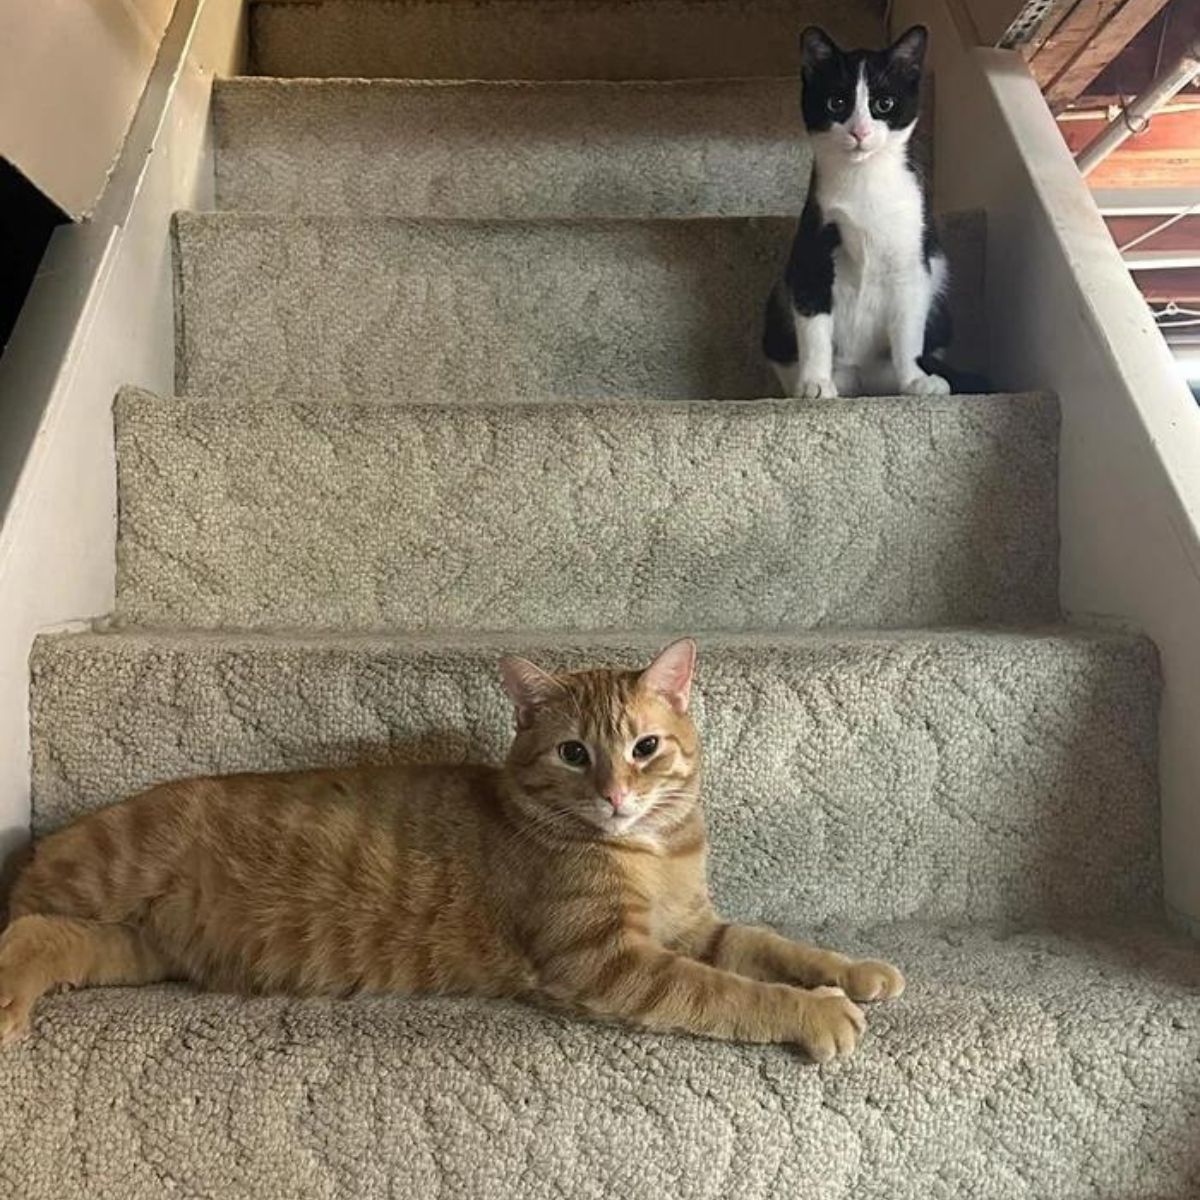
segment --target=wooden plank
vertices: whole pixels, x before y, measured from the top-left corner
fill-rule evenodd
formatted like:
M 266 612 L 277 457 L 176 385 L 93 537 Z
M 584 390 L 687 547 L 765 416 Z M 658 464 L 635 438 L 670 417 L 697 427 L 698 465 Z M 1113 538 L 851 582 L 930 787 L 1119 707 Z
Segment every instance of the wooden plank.
M 1187 112 L 1158 113 L 1153 116 L 1144 132 L 1133 136 L 1115 153 L 1166 154 L 1176 153 L 1185 154 L 1200 147 L 1200 106 Z M 1093 140 L 1109 123 L 1106 117 L 1098 117 L 1081 120 L 1060 121 L 1059 125 L 1068 146 L 1075 155 Z
M 1144 90 L 1146 85 L 1141 85 L 1122 92 L 1112 92 L 1102 93 L 1088 91 L 1077 97 L 1072 106 L 1072 111 L 1097 110 L 1113 107 L 1119 107 L 1123 102 L 1128 103 L 1132 97 Z M 1200 106 L 1200 85 L 1192 85 L 1182 91 L 1170 104 L 1179 105 L 1189 101 Z
M 1136 246 L 1139 250 L 1157 250 L 1193 253 L 1200 253 L 1200 214 L 1182 218 L 1166 229 Z M 1115 243 L 1119 246 L 1126 244 L 1150 230 L 1162 224 L 1167 218 L 1163 216 L 1140 216 L 1136 217 L 1106 217 L 1106 223 Z
M 1147 25 L 1122 53 L 1090 84 L 1087 92 L 1107 96 L 1123 96 L 1127 99 L 1145 90 L 1163 65 L 1177 60 L 1200 33 L 1200 4 L 1195 0 L 1174 0 L 1156 20 Z M 1076 103 L 1082 107 L 1088 104 L 1082 96 Z
M 1161 113 L 1154 116 L 1144 132 L 1130 138 L 1088 176 L 1088 184 L 1093 189 L 1200 188 L 1200 107 L 1186 112 Z M 1058 123 L 1068 146 L 1075 155 L 1107 125 L 1106 117 L 1099 117 L 1082 120 L 1063 120 Z
M 1085 89 L 1133 40 L 1149 22 L 1157 16 L 1169 0 L 1127 0 L 1096 29 L 1093 35 L 1045 89 L 1046 98 L 1052 109 L 1058 112 L 1081 94 Z
M 1079 0 L 1030 60 L 1030 68 L 1035 78 L 1043 89 L 1050 85 L 1086 45 L 1093 35 L 1122 4 L 1125 0 Z
M 1093 188 L 1132 190 L 1156 188 L 1200 189 L 1200 153 L 1184 157 L 1160 155 L 1139 156 L 1132 153 L 1117 153 L 1102 163 L 1088 176 L 1087 183 Z
M 1191 307 L 1200 305 L 1200 268 L 1138 272 L 1133 277 L 1143 296 L 1149 301 L 1160 303 L 1173 301 Z

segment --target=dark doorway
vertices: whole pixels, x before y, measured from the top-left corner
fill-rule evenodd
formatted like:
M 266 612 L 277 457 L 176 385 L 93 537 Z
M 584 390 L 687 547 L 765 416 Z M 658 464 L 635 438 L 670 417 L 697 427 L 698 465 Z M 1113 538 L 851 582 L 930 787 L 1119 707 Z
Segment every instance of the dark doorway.
M 0 356 L 4 352 L 53 230 L 68 220 L 65 214 L 7 161 L 0 157 Z

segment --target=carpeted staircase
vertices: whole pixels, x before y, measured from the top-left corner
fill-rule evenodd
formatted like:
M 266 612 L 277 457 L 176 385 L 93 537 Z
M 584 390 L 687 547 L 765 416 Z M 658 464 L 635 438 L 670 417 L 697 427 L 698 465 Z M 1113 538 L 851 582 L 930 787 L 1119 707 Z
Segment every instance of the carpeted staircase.
M 882 40 L 882 6 L 865 0 L 263 0 L 251 8 L 252 55 L 263 74 L 397 78 L 227 80 L 214 94 L 219 213 L 179 215 L 176 226 L 179 397 L 128 391 L 115 404 L 120 500 L 116 614 L 104 630 L 41 638 L 32 657 L 35 831 L 162 778 L 214 771 L 502 754 L 512 722 L 493 669 L 502 649 L 520 648 L 545 663 L 638 662 L 671 634 L 697 633 L 715 893 L 725 909 L 898 961 L 911 981 L 903 1000 L 874 1009 L 858 1056 L 818 1069 L 783 1047 L 742 1047 L 632 1032 L 472 1001 L 365 998 L 346 1002 L 200 996 L 183 987 L 84 991 L 45 1002 L 32 1040 L 0 1059 L 0 1195 L 17 1197 L 594 1198 L 752 1200 L 813 1197 L 1182 1200 L 1200 1195 L 1200 954 L 1162 925 L 1155 765 L 1158 674 L 1153 648 L 1137 636 L 1058 625 L 1054 399 L 1035 395 L 794 403 L 774 400 L 756 348 L 762 300 L 802 203 L 806 161 L 793 79 L 797 31 L 815 19 L 849 43 Z M 983 222 L 969 213 L 943 222 L 958 276 L 959 360 L 982 367 Z

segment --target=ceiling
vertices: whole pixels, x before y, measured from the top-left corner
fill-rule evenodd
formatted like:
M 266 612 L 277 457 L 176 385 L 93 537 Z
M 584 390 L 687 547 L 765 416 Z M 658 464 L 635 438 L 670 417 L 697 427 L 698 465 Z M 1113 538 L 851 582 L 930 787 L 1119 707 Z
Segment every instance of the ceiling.
M 1200 0 L 1032 0 L 1024 6 L 1022 22 L 1014 22 L 1005 43 L 1022 52 L 1055 114 L 1066 142 L 1076 155 L 1115 120 L 1136 131 L 1086 176 L 1111 231 L 1147 301 L 1152 305 L 1168 338 L 1178 345 L 1192 345 L 1200 355 L 1200 79 L 1195 78 L 1145 120 L 1129 119 L 1127 108 L 1200 42 Z

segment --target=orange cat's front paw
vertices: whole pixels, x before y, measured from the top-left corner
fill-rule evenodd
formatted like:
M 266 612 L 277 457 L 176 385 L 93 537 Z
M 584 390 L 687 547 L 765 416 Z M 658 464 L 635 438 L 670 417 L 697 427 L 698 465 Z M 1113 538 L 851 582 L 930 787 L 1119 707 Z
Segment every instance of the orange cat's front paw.
M 840 983 L 849 997 L 859 1002 L 892 999 L 901 995 L 905 987 L 905 979 L 897 968 L 885 962 L 874 960 L 857 960 L 849 963 L 841 973 Z
M 16 988 L 7 985 L 4 972 L 0 972 L 0 1048 L 6 1048 L 23 1040 L 30 1032 L 30 1017 L 31 1005 L 28 999 Z
M 824 1062 L 853 1053 L 866 1027 L 865 1016 L 859 1008 L 849 1000 L 840 987 L 818 987 L 804 993 L 799 1042 L 812 1059 L 818 1062 Z

